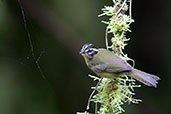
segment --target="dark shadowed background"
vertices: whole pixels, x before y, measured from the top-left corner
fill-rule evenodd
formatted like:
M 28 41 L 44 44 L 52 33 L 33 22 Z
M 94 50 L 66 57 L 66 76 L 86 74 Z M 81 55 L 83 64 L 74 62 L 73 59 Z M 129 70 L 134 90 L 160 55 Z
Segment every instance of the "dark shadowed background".
M 79 54 L 79 50 L 84 43 L 92 43 L 99 47 L 104 47 L 105 45 L 104 39 L 105 29 L 105 25 L 101 23 L 101 20 L 107 20 L 106 16 L 98 19 L 97 15 L 102 13 L 101 8 L 105 5 L 112 5 L 112 0 L 21 0 L 22 7 L 25 11 L 26 23 L 23 22 L 23 17 L 20 6 L 17 0 L 1 0 L 0 3 L 0 114 L 73 114 L 79 111 L 84 111 L 86 108 L 87 100 L 91 92 L 90 87 L 96 84 L 86 75 L 93 74 L 86 66 L 82 58 Z M 171 6 L 170 8 L 171 1 L 167 0 L 133 0 L 133 17 L 136 21 L 131 26 L 132 33 L 127 34 L 131 39 L 125 51 L 128 55 L 130 57 L 136 61 L 136 68 L 140 69 L 144 71 L 158 75 L 162 79 L 159 83 L 158 89 L 152 88 L 142 85 L 142 87 L 136 89 L 136 98 L 140 98 L 144 101 L 138 105 L 123 105 L 126 111 L 125 114 L 171 114 L 171 83 Z M 27 31 L 28 30 L 30 34 L 35 57 L 38 61 L 46 79 L 43 79 L 40 71 L 36 65 L 32 54 Z M 27 23 L 27 30 L 24 27 Z M 93 112 L 93 107 L 90 111 Z

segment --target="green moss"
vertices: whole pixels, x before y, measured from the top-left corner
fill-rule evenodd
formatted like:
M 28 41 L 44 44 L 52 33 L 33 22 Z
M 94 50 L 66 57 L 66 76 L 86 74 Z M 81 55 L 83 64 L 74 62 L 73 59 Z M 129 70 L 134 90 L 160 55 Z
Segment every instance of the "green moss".
M 127 77 L 128 76 L 124 75 L 114 80 L 109 79 L 105 78 L 104 77 L 102 81 L 97 88 L 98 93 L 93 97 L 93 101 L 101 104 L 99 112 L 101 114 L 117 114 L 121 113 L 125 111 L 121 106 L 125 103 L 136 103 L 136 104 L 142 100 L 136 99 L 134 99 L 133 96 L 135 95 L 134 90 L 135 87 L 140 87 L 140 85 L 136 85 L 135 82 L 135 80 Z

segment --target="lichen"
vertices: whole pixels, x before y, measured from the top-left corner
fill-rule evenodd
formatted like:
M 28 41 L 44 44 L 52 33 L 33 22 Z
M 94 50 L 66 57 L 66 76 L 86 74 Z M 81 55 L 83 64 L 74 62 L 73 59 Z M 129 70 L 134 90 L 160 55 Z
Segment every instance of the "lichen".
M 100 107 L 95 109 L 95 113 L 102 114 L 119 114 L 126 111 L 122 108 L 122 104 L 128 103 L 128 104 L 132 103 L 137 104 L 141 101 L 140 99 L 136 99 L 134 98 L 135 94 L 133 89 L 141 86 L 135 84 L 135 80 L 131 78 L 125 74 L 120 74 L 117 78 L 113 79 L 103 78 L 99 78 L 95 76 L 89 76 L 95 80 L 99 80 L 99 84 L 95 87 L 91 87 L 98 92 L 89 100 L 92 101 L 96 104 L 100 104 Z M 133 61 L 133 68 L 134 66 L 134 61 L 130 58 L 123 51 L 128 42 L 131 39 L 126 37 L 126 32 L 131 32 L 130 28 L 130 24 L 134 21 L 131 16 L 131 7 L 132 1 L 130 0 L 112 0 L 114 4 L 112 5 L 114 6 L 104 6 L 104 8 L 102 8 L 103 13 L 99 15 L 99 17 L 104 16 L 108 16 L 110 20 L 101 22 L 107 25 L 106 30 L 106 37 L 105 35 L 106 43 L 106 48 L 112 51 L 123 59 L 123 60 L 128 61 L 130 60 Z M 112 38 L 109 38 L 108 39 L 108 34 L 112 34 Z M 110 47 L 107 40 L 109 39 L 110 39 L 111 43 Z M 88 110 L 89 108 L 89 102 L 88 104 Z M 87 112 L 83 114 L 88 114 L 88 112 Z M 129 14 L 128 12 L 129 9 Z
M 93 96 L 92 102 L 93 101 L 101 104 L 100 108 L 98 113 L 101 114 L 118 114 L 124 112 L 126 111 L 122 108 L 122 106 L 123 104 L 128 103 L 134 103 L 136 104 L 140 102 L 142 100 L 133 98 L 134 94 L 135 96 L 134 89 L 136 87 L 140 87 L 140 85 L 136 85 L 135 82 L 135 80 L 131 78 L 127 78 L 129 77 L 125 75 L 122 75 L 122 76 L 114 80 L 109 79 L 105 78 L 103 78 L 101 82 L 96 89 L 97 90 L 97 94 Z

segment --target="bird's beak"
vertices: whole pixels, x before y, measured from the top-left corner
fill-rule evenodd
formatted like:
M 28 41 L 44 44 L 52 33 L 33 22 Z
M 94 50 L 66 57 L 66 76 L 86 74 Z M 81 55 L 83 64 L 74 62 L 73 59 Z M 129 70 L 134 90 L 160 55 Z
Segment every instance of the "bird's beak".
M 81 56 L 84 52 L 82 49 L 80 52 Z
M 83 49 L 81 49 L 80 53 L 81 55 L 85 54 L 85 50 Z

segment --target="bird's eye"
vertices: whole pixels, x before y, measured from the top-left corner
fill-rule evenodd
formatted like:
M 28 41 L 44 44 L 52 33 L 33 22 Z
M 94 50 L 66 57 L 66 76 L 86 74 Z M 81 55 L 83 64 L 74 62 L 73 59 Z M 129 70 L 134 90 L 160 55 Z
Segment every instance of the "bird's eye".
M 94 50 L 88 50 L 87 53 L 90 53 Z
M 96 49 L 91 48 L 91 49 L 86 50 L 86 55 L 90 58 L 91 58 L 98 53 L 98 50 Z

